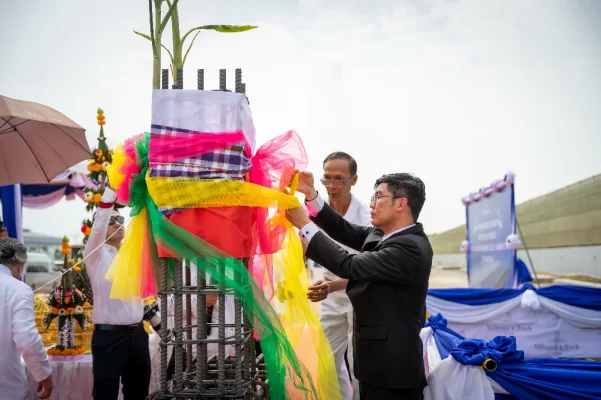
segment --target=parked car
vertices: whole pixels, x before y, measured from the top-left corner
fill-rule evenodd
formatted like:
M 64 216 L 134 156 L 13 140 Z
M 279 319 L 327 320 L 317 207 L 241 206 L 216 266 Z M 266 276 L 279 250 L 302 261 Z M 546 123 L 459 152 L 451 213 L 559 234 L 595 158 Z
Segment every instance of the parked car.
M 56 270 L 53 260 L 45 253 L 28 253 L 28 259 L 24 269 L 24 282 L 34 290 L 44 287 L 40 291 L 48 292 L 55 288 L 61 281 L 57 278 L 60 276 L 60 272 Z

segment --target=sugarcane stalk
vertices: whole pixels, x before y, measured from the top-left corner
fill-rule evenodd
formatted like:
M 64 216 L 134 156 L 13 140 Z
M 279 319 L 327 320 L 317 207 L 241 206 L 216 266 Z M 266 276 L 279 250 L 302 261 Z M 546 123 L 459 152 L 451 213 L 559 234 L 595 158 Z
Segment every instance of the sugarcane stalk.
M 162 32 L 160 28 L 161 20 L 161 12 L 162 0 L 154 0 L 155 11 L 154 14 L 155 21 L 153 27 L 152 0 L 149 0 L 151 39 L 153 50 L 153 75 L 152 79 L 153 89 L 160 89 L 161 77 L 161 50 Z M 156 27 L 156 31 L 155 33 L 154 27 Z
M 169 9 L 166 15 L 162 18 L 162 5 L 165 0 L 149 0 L 149 14 L 150 36 L 136 31 L 134 33 L 149 40 L 151 43 L 153 51 L 153 70 L 152 83 L 153 89 L 160 89 L 161 77 L 161 48 L 164 48 L 168 51 L 162 44 L 162 34 L 173 13 L 173 8 L 176 7 L 179 0 L 174 1 L 173 5 L 168 1 Z M 154 3 L 154 13 L 153 10 L 153 1 Z
M 173 68 L 173 72 L 177 73 L 177 69 L 183 68 L 182 47 L 182 43 L 179 22 L 179 18 L 177 5 L 175 1 L 173 8 L 173 12 L 171 18 L 172 35 L 173 45 L 173 63 L 175 68 Z M 176 76 L 173 77 L 176 79 Z
M 171 58 L 171 65 L 170 67 L 173 79 L 173 82 L 177 82 L 177 69 L 183 69 L 188 55 L 193 46 L 195 40 L 201 30 L 212 30 L 224 33 L 231 33 L 242 32 L 257 28 L 257 26 L 245 25 L 241 26 L 229 25 L 210 25 L 200 26 L 190 29 L 182 37 L 180 29 L 178 9 L 177 6 L 178 0 L 175 0 L 172 5 L 170 0 L 165 0 L 167 4 L 172 12 L 171 16 L 172 36 L 173 46 L 171 52 L 163 46 L 167 51 Z M 184 47 L 186 40 L 191 33 L 195 33 L 184 54 Z

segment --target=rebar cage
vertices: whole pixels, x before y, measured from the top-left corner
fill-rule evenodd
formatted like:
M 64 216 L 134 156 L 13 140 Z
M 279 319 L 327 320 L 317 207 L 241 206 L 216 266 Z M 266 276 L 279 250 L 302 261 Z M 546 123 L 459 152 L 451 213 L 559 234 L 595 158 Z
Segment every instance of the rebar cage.
M 270 399 L 262 354 L 257 357 L 256 345 L 251 324 L 244 312 L 240 300 L 234 299 L 234 323 L 225 323 L 226 305 L 226 297 L 234 292 L 224 287 L 223 283 L 211 284 L 204 272 L 198 269 L 196 276 L 196 282 L 192 282 L 189 261 L 178 259 L 161 259 L 160 299 L 161 319 L 160 341 L 161 373 L 160 390 L 148 397 L 156 400 L 187 399 Z M 235 69 L 235 92 L 245 93 L 245 85 L 242 81 L 242 69 Z M 174 315 L 174 325 L 168 330 L 168 295 L 173 295 Z M 217 295 L 218 299 L 215 312 L 207 313 L 207 295 Z M 227 70 L 219 69 L 219 90 L 227 91 Z M 183 89 L 183 71 L 179 68 L 176 72 L 176 81 L 171 89 Z M 197 90 L 204 90 L 204 70 L 200 68 L 197 72 Z M 169 70 L 162 69 L 162 89 L 167 89 L 169 84 Z M 209 343 L 217 343 L 217 356 L 208 357 L 207 347 Z M 192 324 L 192 296 L 196 296 L 196 325 Z M 168 351 L 169 346 L 173 347 L 174 370 L 170 370 Z M 207 334 L 209 329 L 217 329 L 217 339 L 209 339 Z M 174 264 L 174 273 L 172 279 L 168 276 L 169 262 Z M 226 346 L 234 346 L 233 356 L 226 356 Z M 226 328 L 233 328 L 234 335 L 226 335 Z M 197 328 L 195 337 L 192 336 L 193 328 Z

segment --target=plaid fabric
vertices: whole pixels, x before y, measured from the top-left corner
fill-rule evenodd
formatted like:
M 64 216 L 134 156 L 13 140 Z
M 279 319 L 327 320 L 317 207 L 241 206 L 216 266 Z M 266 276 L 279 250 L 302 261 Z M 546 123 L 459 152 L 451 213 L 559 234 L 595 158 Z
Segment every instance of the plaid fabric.
M 211 180 L 220 179 L 243 180 L 251 166 L 251 160 L 246 154 L 246 143 L 242 142 L 211 152 L 195 156 L 189 156 L 193 154 L 197 154 L 199 150 L 194 148 L 194 141 L 190 139 L 195 135 L 208 135 L 212 133 L 204 133 L 156 125 L 151 125 L 151 138 L 149 154 L 150 177 L 180 177 Z M 161 213 L 168 215 L 181 211 L 181 209 L 173 209 L 161 208 Z
M 184 177 L 204 179 L 228 179 L 243 180 L 251 165 L 251 160 L 246 154 L 245 142 L 241 142 L 216 151 L 191 157 L 184 157 L 194 153 L 190 139 L 191 135 L 207 134 L 211 133 L 202 133 L 156 125 L 152 125 L 151 134 L 151 144 L 149 152 L 150 175 L 154 177 Z M 168 151 L 161 150 L 158 158 L 158 148 L 164 149 L 168 147 Z

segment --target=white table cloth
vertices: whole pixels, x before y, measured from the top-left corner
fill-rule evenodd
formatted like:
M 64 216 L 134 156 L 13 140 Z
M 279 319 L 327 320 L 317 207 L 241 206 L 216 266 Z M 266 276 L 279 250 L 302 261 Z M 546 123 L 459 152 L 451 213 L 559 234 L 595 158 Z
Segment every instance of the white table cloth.
M 92 360 L 92 355 L 85 355 L 80 361 L 63 362 L 51 361 L 54 389 L 50 400 L 92 400 L 93 379 Z M 151 355 L 150 353 L 152 369 L 149 393 L 152 393 L 160 388 L 160 353 L 158 353 L 158 342 L 161 340 L 155 332 L 149 336 Z M 27 368 L 27 376 L 29 387 L 28 395 L 26 400 L 38 400 L 38 394 L 36 393 L 37 387 L 37 383 Z M 119 400 L 123 400 L 123 396 L 120 388 L 119 395 Z

